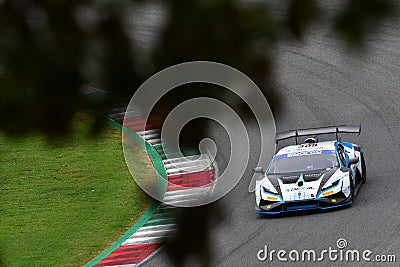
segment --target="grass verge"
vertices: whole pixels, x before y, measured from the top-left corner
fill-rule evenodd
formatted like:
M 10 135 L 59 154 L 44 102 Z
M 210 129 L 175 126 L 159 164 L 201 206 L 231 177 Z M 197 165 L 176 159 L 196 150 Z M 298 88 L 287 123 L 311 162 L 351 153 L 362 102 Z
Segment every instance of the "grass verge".
M 0 133 L 0 266 L 82 266 L 106 248 L 126 231 L 141 215 L 150 203 L 150 199 L 142 192 L 134 182 L 125 164 L 121 144 L 121 133 L 108 125 L 100 137 L 90 137 L 88 118 L 79 114 L 74 122 L 74 134 L 67 139 L 59 140 L 58 144 L 48 143 L 42 136 L 32 135 L 21 138 L 10 138 Z M 137 165 L 134 173 L 140 177 L 154 175 L 150 161 L 144 151 L 136 144 Z

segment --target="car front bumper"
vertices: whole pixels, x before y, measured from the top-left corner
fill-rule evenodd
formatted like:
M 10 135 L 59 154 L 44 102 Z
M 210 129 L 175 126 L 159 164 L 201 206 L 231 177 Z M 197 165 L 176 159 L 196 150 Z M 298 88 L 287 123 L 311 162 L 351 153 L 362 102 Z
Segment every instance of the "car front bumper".
M 324 210 L 346 206 L 351 205 L 352 201 L 350 197 L 348 198 L 323 198 L 308 200 L 297 201 L 283 202 L 271 202 L 264 205 L 258 206 L 255 207 L 257 214 L 271 215 L 289 212 L 303 211 L 308 210 Z

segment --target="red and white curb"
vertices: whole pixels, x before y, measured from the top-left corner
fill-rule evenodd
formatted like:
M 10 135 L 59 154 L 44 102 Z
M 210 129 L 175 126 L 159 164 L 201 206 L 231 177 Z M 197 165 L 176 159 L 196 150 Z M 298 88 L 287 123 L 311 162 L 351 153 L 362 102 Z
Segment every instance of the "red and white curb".
M 174 215 L 177 209 L 173 205 L 181 206 L 192 201 L 196 201 L 199 197 L 203 197 L 210 193 L 211 188 L 210 184 L 214 181 L 214 170 L 208 158 L 204 156 L 196 155 L 174 158 L 172 153 L 165 156 L 163 146 L 161 145 L 160 130 L 156 128 L 160 123 L 155 119 L 146 121 L 138 116 L 133 112 L 124 118 L 125 114 L 125 108 L 115 109 L 113 114 L 109 116 L 114 121 L 135 132 L 148 143 L 155 148 L 163 160 L 162 162 L 167 173 L 168 184 L 164 198 L 164 203 L 160 204 L 156 211 L 141 228 L 124 241 L 121 245 L 105 257 L 92 266 L 132 267 L 140 265 L 160 248 L 162 240 L 171 235 L 176 230 L 174 222 Z M 138 132 L 139 129 L 147 129 L 143 132 Z
M 171 235 L 175 229 L 175 226 L 173 222 L 173 216 L 174 208 L 169 207 L 165 208 L 159 207 L 156 212 L 137 232 L 132 235 L 116 249 L 106 257 L 93 266 L 106 266 L 121 267 L 136 266 L 141 263 L 147 258 L 156 252 L 160 247 L 162 239 Z

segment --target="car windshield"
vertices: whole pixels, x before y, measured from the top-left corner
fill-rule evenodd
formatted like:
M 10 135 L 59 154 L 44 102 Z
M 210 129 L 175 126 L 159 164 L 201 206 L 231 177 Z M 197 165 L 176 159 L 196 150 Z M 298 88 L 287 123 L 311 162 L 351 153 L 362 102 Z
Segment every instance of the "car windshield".
M 268 174 L 280 173 L 297 172 L 301 172 L 313 170 L 327 169 L 328 168 L 338 167 L 338 162 L 335 154 L 324 154 L 320 155 L 308 155 L 293 157 L 284 157 L 274 158 L 269 169 Z

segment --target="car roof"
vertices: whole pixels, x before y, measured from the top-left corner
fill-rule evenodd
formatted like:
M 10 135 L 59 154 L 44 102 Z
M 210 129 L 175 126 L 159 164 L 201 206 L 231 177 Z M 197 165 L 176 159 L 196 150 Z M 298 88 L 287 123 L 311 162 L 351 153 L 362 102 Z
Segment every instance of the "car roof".
M 324 141 L 316 143 L 306 143 L 295 145 L 293 145 L 287 146 L 279 150 L 276 154 L 276 156 L 289 154 L 291 153 L 302 152 L 323 151 L 332 151 L 332 153 L 334 153 L 336 140 L 332 141 Z M 307 154 L 306 152 L 305 155 Z

